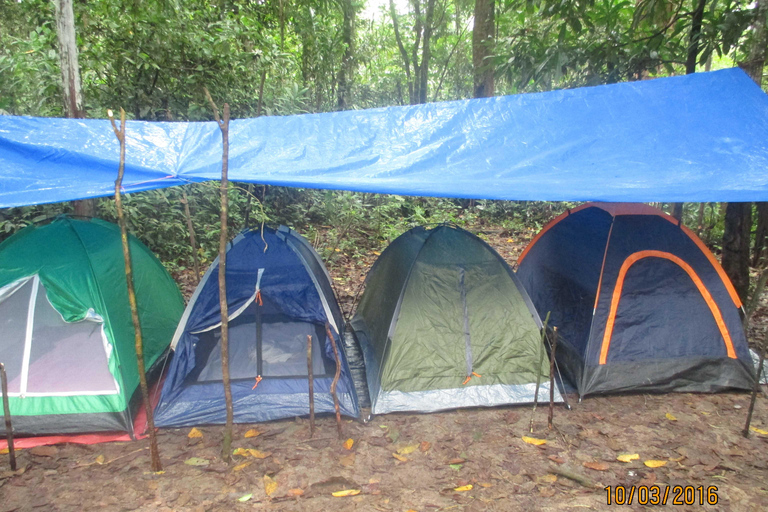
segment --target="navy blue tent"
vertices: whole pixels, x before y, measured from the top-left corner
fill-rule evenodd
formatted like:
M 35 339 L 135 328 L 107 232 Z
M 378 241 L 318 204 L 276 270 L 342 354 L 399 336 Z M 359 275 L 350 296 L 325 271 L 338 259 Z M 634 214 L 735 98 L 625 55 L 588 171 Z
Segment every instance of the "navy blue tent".
M 427 196 L 525 200 L 680 201 L 768 201 L 768 96 L 741 70 L 733 69 L 683 76 L 558 91 L 345 112 L 235 120 L 231 122 L 229 173 L 232 180 L 276 185 Z M 120 151 L 109 121 L 0 116 L 0 208 L 112 195 Z M 215 123 L 127 121 L 126 193 L 220 178 L 222 136 Z
M 343 317 L 335 299 L 328 274 L 319 257 L 302 236 L 287 228 L 247 231 L 237 236 L 228 247 L 226 267 L 227 297 L 229 308 L 229 362 L 235 422 L 258 422 L 309 414 L 307 352 L 307 336 L 312 337 L 315 412 L 335 412 L 330 388 L 336 369 L 335 355 L 327 331 L 331 332 L 341 359 L 341 374 L 337 389 L 341 412 L 354 418 L 359 415 L 358 404 L 339 333 L 343 331 Z M 205 274 L 189 303 L 177 329 L 171 346 L 174 352 L 156 411 L 155 423 L 159 426 L 184 426 L 225 423 L 226 416 L 221 368 L 220 331 L 220 315 L 217 259 Z
M 754 382 L 754 370 L 739 312 L 741 302 L 730 281 L 713 255 L 695 234 L 675 219 L 652 207 L 638 204 L 600 204 L 590 203 L 567 211 L 545 226 L 520 256 L 517 274 L 541 315 L 551 312 L 550 323 L 559 327 L 560 339 L 556 356 L 562 370 L 582 396 L 595 393 L 661 391 L 709 392 L 731 388 L 751 389 Z

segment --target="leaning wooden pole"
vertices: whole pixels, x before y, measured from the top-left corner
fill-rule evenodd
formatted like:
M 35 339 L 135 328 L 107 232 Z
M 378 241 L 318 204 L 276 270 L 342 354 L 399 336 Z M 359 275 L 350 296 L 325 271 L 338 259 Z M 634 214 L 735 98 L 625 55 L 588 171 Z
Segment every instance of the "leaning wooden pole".
M 558 337 L 557 327 L 553 327 L 553 333 L 550 357 L 550 395 L 549 404 L 548 427 L 551 431 L 553 427 L 554 403 L 554 391 L 556 383 L 555 382 L 555 360 Z
M 326 323 L 326 331 L 331 343 L 334 354 L 336 365 L 335 375 L 331 385 L 330 389 L 334 404 L 336 417 L 337 429 L 339 438 L 343 439 L 342 428 L 339 400 L 336 392 L 341 370 L 341 361 L 337 345 L 335 339 L 328 323 Z
M 533 434 L 534 426 L 534 418 L 538 403 L 538 397 L 540 388 L 541 372 L 541 367 L 543 364 L 545 350 L 544 345 L 547 335 L 547 327 L 551 312 L 548 312 L 544 321 L 541 333 L 541 337 L 539 347 L 539 359 L 537 367 L 537 378 L 534 396 L 534 403 L 530 419 L 529 430 Z
M 200 278 L 200 269 L 196 236 L 191 216 L 188 197 L 185 190 L 182 189 L 182 202 L 184 206 L 185 219 L 188 229 L 191 247 L 193 254 L 193 260 L 195 279 L 195 284 L 199 284 Z
M 16 471 L 17 467 L 15 453 L 13 434 L 10 410 L 8 398 L 8 390 L 6 370 L 3 363 L 0 363 L 0 377 L 2 392 L 2 398 L 5 424 L 7 444 L 8 445 L 10 466 L 13 471 Z
M 312 336 L 307 334 L 307 359 L 308 379 L 309 403 L 310 425 L 310 437 L 314 437 L 315 427 L 314 398 L 314 383 L 312 359 Z
M 134 285 L 132 265 L 127 229 L 122 204 L 122 183 L 125 167 L 125 154 L 126 150 L 125 135 L 126 131 L 125 124 L 125 112 L 121 107 L 120 112 L 120 128 L 118 129 L 111 109 L 108 113 L 114 132 L 120 144 L 120 157 L 118 171 L 118 176 L 115 182 L 115 201 L 119 227 L 120 227 L 128 296 L 135 337 L 135 347 L 140 384 L 143 402 L 146 412 L 148 433 L 150 440 L 151 468 L 156 472 L 162 471 L 152 410 L 147 382 L 143 350 L 143 339 Z
M 228 102 L 223 105 L 223 117 L 220 117 L 218 109 L 206 87 L 205 92 L 213 111 L 215 120 L 222 133 L 223 146 L 222 159 L 222 172 L 220 189 L 221 193 L 221 216 L 220 221 L 221 225 L 219 245 L 219 270 L 218 274 L 219 286 L 219 299 L 221 315 L 221 337 L 220 341 L 222 366 L 222 374 L 224 389 L 226 412 L 226 422 L 222 450 L 222 459 L 226 462 L 231 461 L 231 453 L 233 422 L 233 404 L 229 368 L 228 341 L 228 307 L 226 291 L 226 247 L 228 239 L 227 230 L 228 208 L 228 153 L 229 149 L 228 134 L 230 114 Z
M 763 338 L 763 342 L 760 353 L 759 361 L 757 369 L 757 375 L 752 392 L 745 425 L 742 433 L 745 438 L 749 437 L 750 426 L 756 400 L 756 398 L 760 388 L 764 365 L 766 354 L 766 348 L 767 346 L 764 333 Z

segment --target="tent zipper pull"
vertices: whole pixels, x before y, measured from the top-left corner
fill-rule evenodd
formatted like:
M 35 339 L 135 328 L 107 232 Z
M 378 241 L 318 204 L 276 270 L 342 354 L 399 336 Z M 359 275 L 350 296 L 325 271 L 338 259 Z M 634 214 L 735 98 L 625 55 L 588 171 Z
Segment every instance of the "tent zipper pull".
M 483 376 L 474 372 L 473 370 L 470 375 L 468 375 L 462 384 L 462 385 L 466 385 L 472 378 L 473 376 L 479 378 Z
M 259 374 L 255 379 L 255 383 L 253 387 L 252 386 L 252 390 L 255 390 L 260 382 L 263 380 L 261 376 Z

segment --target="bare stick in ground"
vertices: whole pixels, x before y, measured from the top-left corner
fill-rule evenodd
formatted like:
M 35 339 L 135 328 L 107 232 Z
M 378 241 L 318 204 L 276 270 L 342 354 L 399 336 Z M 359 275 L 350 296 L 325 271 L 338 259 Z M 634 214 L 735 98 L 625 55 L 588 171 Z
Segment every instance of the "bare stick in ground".
M 228 207 L 228 152 L 229 148 L 228 135 L 230 112 L 229 105 L 225 103 L 223 109 L 223 119 L 219 115 L 219 111 L 206 87 L 205 92 L 213 111 L 215 120 L 222 133 L 223 147 L 222 159 L 221 196 L 221 225 L 219 247 L 219 298 L 221 314 L 221 339 L 222 377 L 224 389 L 226 412 L 226 422 L 222 450 L 222 459 L 228 463 L 231 459 L 231 451 L 233 423 L 233 405 L 230 380 L 228 348 L 228 308 L 226 292 L 226 247 L 228 238 L 227 231 Z
M 310 437 L 314 437 L 315 427 L 314 402 L 313 372 L 312 361 L 312 336 L 307 334 L 307 360 L 308 378 L 309 400 L 310 428 Z
M 540 353 L 537 369 L 537 378 L 534 397 L 534 403 L 531 415 L 529 427 L 529 431 L 533 434 L 534 426 L 534 417 L 538 402 L 538 398 L 540 386 L 541 368 L 543 362 L 545 350 L 544 344 L 547 336 L 547 326 L 551 312 L 548 312 L 544 321 L 541 333 L 541 338 L 539 347 Z
M 129 242 L 125 218 L 122 203 L 122 182 L 124 174 L 126 145 L 125 140 L 126 131 L 125 124 L 125 112 L 121 107 L 120 112 L 120 128 L 118 129 L 111 109 L 108 113 L 114 132 L 120 144 L 120 156 L 118 172 L 118 176 L 115 182 L 115 201 L 119 227 L 120 227 L 128 296 L 135 336 L 135 347 L 142 399 L 146 411 L 147 425 L 150 442 L 151 467 L 154 472 L 162 471 L 152 410 L 146 377 L 146 372 L 143 351 L 143 339 L 135 292 Z
M 330 388 L 332 397 L 334 402 L 338 435 L 340 440 L 343 438 L 342 431 L 342 427 L 339 402 L 336 390 L 340 376 L 341 368 L 341 363 L 337 345 L 330 328 L 330 324 L 326 323 L 326 331 L 331 343 L 336 363 L 336 368 L 335 375 Z
M 189 233 L 190 242 L 193 254 L 193 259 L 195 279 L 195 284 L 199 284 L 200 278 L 200 269 L 197 244 L 195 232 L 191 217 L 188 197 L 185 190 L 182 187 L 182 202 L 184 206 L 185 218 Z
M 745 438 L 749 437 L 750 426 L 756 400 L 756 397 L 759 391 L 760 387 L 766 353 L 765 332 L 764 330 L 762 343 L 760 346 L 760 356 L 757 371 L 757 376 L 752 393 L 745 426 L 742 433 Z
M 558 331 L 556 325 L 553 329 L 553 333 L 550 357 L 550 396 L 549 405 L 548 428 L 550 431 L 553 427 L 554 401 L 554 391 L 555 381 L 554 377 L 555 371 L 555 359 L 558 336 Z
M 8 398 L 8 392 L 7 377 L 4 364 L 0 362 L 0 376 L 2 391 L 2 397 L 5 423 L 7 444 L 8 444 L 9 456 L 11 470 L 16 471 L 17 467 L 16 461 L 12 427 L 10 410 Z

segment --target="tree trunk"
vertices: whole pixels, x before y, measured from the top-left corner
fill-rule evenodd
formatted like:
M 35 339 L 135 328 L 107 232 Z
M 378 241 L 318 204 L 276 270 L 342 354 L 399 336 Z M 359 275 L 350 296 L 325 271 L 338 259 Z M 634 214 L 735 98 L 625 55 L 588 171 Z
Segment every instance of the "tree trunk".
M 59 55 L 63 92 L 64 113 L 67 118 L 84 118 L 82 90 L 79 69 L 78 50 L 76 42 L 76 33 L 73 6 L 72 0 L 54 0 L 56 25 L 59 49 Z M 87 217 L 95 217 L 95 200 L 91 199 L 73 201 L 75 215 Z
M 681 222 L 682 222 L 683 216 L 683 207 L 684 203 L 672 203 L 672 211 L 671 215 L 676 219 Z
M 404 45 L 400 34 L 398 17 L 395 8 L 394 0 L 389 0 L 390 13 L 393 24 L 393 28 L 397 45 L 403 60 L 403 65 L 409 92 L 409 103 L 414 103 L 414 91 L 413 82 L 411 78 L 410 63 L 409 57 Z
M 420 70 L 420 75 L 419 96 L 418 101 L 423 104 L 427 102 L 429 71 L 429 64 L 431 56 L 430 40 L 432 35 L 435 0 L 428 0 L 424 30 L 422 50 L 422 56 Z
M 722 265 L 726 273 L 732 282 L 742 302 L 746 302 L 749 288 L 749 254 L 751 218 L 751 203 L 728 203 L 726 207 L 723 241 Z
M 696 72 L 696 64 L 700 47 L 700 40 L 704 13 L 706 4 L 706 0 L 698 0 L 696 7 L 692 15 L 692 19 L 689 40 L 686 63 L 686 74 L 691 74 Z
M 475 0 L 474 23 L 472 40 L 474 79 L 474 98 L 490 97 L 494 95 L 494 70 L 487 58 L 491 55 L 491 46 L 493 41 L 495 24 L 494 9 L 494 0 Z
M 756 202 L 757 212 L 757 224 L 755 240 L 755 244 L 753 252 L 752 267 L 761 267 L 766 260 L 766 242 L 768 242 L 768 202 Z
M 337 100 L 337 110 L 347 110 L 349 105 L 351 93 L 351 89 L 354 78 L 354 45 L 355 23 L 355 8 L 352 0 L 341 0 L 343 18 L 342 35 L 342 42 L 345 46 L 345 50 L 343 55 L 338 77 Z

